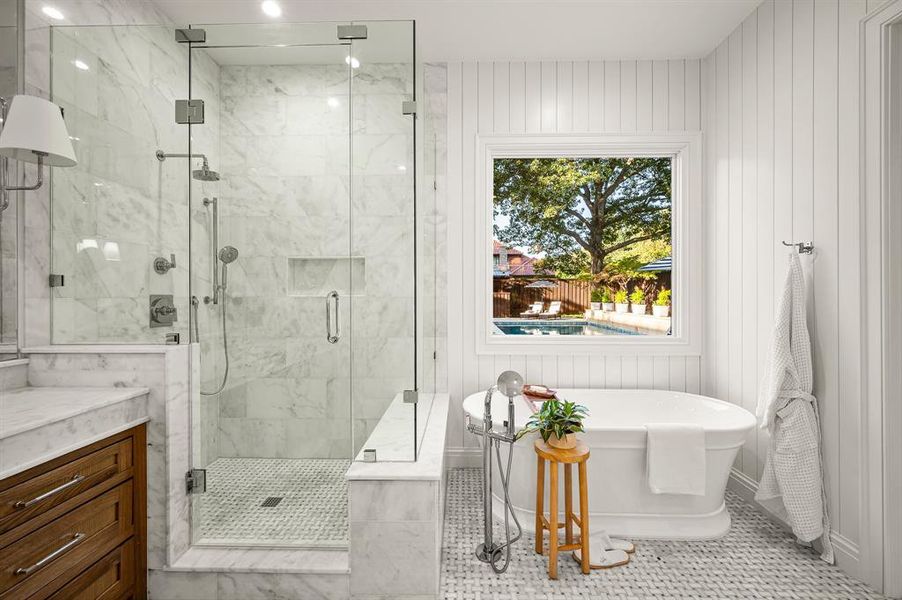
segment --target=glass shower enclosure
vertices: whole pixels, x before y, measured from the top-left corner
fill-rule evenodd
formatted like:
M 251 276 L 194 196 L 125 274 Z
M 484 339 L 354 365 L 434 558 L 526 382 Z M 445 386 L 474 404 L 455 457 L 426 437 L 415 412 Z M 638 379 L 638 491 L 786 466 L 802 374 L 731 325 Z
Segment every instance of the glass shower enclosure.
M 195 545 L 347 546 L 347 469 L 353 460 L 415 461 L 431 405 L 431 370 L 423 364 L 434 359 L 433 277 L 424 271 L 435 243 L 434 232 L 421 225 L 432 197 L 418 204 L 416 176 L 422 136 L 417 107 L 422 79 L 415 52 L 414 22 L 406 21 L 301 24 L 195 25 L 177 31 L 159 26 L 54 27 L 51 33 L 52 98 L 64 106 L 80 165 L 52 178 L 51 271 L 66 275 L 66 286 L 51 289 L 51 336 L 54 344 L 192 343 L 191 471 L 205 474 L 205 492 L 192 494 L 192 532 Z
M 405 402 L 404 391 L 417 387 L 415 122 L 416 79 L 412 22 L 243 25 L 193 25 L 187 37 L 202 29 L 204 40 L 189 43 L 190 99 L 203 101 L 203 123 L 189 125 L 186 176 L 189 182 L 193 339 L 200 344 L 200 393 L 195 412 L 194 464 L 206 471 L 207 492 L 194 498 L 195 544 L 251 543 L 338 546 L 347 544 L 346 470 L 353 459 L 415 460 L 417 403 Z

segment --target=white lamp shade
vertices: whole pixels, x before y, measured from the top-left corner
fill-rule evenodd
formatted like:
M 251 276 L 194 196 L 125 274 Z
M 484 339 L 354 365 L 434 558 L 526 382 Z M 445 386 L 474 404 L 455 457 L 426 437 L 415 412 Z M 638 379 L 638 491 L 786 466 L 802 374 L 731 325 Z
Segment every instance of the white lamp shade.
M 35 152 L 45 153 L 44 164 L 51 166 L 69 167 L 77 165 L 77 161 L 61 111 L 59 106 L 42 98 L 26 95 L 17 95 L 12 98 L 6 119 L 0 132 L 0 155 L 28 163 L 38 163 L 38 156 Z

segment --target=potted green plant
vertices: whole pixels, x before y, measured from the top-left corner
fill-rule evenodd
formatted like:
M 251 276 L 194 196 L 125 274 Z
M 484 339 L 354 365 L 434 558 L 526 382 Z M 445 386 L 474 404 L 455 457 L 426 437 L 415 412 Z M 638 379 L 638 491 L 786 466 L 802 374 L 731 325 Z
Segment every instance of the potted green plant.
M 601 288 L 596 288 L 592 290 L 590 300 L 590 307 L 592 311 L 601 310 L 603 292 Z
M 609 289 L 607 288 L 603 288 L 602 297 L 602 307 L 603 311 L 608 312 L 613 312 L 615 309 L 613 298 Z
M 653 304 L 653 315 L 656 317 L 666 317 L 670 316 L 671 290 L 665 288 L 660 290 L 657 295 Z
M 616 308 L 616 313 L 628 313 L 629 311 L 628 297 L 626 289 L 621 289 L 616 292 L 614 296 L 614 301 Z
M 561 401 L 557 399 L 551 399 L 544 402 L 539 410 L 532 415 L 524 428 L 515 437 L 519 439 L 528 433 L 537 432 L 548 445 L 556 448 L 565 449 L 576 447 L 577 442 L 576 433 L 584 431 L 583 422 L 588 413 L 586 407 L 567 401 Z
M 632 314 L 642 315 L 646 314 L 645 293 L 640 287 L 635 287 L 629 298 L 632 305 Z

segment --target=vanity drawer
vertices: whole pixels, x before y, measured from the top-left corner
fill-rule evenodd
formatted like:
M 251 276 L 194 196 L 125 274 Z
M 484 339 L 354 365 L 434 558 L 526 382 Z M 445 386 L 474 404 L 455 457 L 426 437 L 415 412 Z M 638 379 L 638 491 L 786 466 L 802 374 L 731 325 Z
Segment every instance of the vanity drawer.
M 117 600 L 128 597 L 133 592 L 136 567 L 136 558 L 135 543 L 133 538 L 104 557 L 75 579 L 68 583 L 56 593 L 49 597 L 49 600 Z
M 29 477 L 30 472 L 25 474 L 26 479 L 0 490 L 0 545 L 5 541 L 5 533 L 82 494 L 86 498 L 100 492 L 116 478 L 119 482 L 130 476 L 134 461 L 134 445 L 133 438 L 129 437 L 43 472 L 37 468 L 38 473 Z M 72 504 L 80 503 L 81 498 Z
M 133 483 L 129 480 L 0 550 L 0 599 L 45 598 L 76 577 L 96 562 L 98 556 L 104 556 L 130 538 L 135 533 Z

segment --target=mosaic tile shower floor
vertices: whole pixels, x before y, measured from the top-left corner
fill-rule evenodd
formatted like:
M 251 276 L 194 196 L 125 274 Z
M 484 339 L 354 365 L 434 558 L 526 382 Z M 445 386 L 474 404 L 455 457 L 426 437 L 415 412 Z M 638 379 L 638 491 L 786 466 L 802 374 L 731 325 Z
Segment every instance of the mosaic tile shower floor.
M 221 458 L 207 466 L 207 492 L 194 498 L 197 503 L 196 514 L 199 520 L 199 540 L 200 544 L 331 546 L 346 546 L 348 542 L 348 488 L 345 475 L 351 461 L 340 459 L 299 459 Z M 262 506 L 268 498 L 283 498 L 272 506 Z
M 514 545 L 511 565 L 507 573 L 497 576 L 474 556 L 474 548 L 482 536 L 480 511 L 482 488 L 480 469 L 453 469 L 449 475 L 442 562 L 442 597 L 449 600 L 486 600 L 671 599 L 790 599 L 819 600 L 880 599 L 884 597 L 819 560 L 816 554 L 796 545 L 793 539 L 732 493 L 726 497 L 732 520 L 732 529 L 724 539 L 698 542 L 638 541 L 636 554 L 628 565 L 610 570 L 597 570 L 586 576 L 581 574 L 578 564 L 567 553 L 559 558 L 559 579 L 551 582 L 547 577 L 547 558 L 533 553 L 534 536 L 526 536 Z M 496 536 L 504 534 L 496 528 Z

